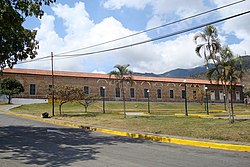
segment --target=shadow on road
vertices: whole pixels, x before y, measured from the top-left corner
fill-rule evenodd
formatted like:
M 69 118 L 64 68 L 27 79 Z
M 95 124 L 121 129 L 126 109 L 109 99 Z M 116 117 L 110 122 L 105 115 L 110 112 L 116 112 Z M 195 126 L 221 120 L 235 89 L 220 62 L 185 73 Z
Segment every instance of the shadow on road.
M 12 160 L 17 160 L 30 165 L 41 165 L 50 167 L 67 166 L 74 162 L 81 161 L 94 160 L 98 158 L 97 154 L 99 153 L 103 145 L 115 145 L 118 143 L 136 143 L 149 142 L 142 140 L 116 136 L 112 136 L 104 134 L 87 131 L 81 129 L 67 128 L 43 127 L 14 126 L 13 126 L 7 126 L 3 127 L 0 127 L 0 155 L 1 159 Z

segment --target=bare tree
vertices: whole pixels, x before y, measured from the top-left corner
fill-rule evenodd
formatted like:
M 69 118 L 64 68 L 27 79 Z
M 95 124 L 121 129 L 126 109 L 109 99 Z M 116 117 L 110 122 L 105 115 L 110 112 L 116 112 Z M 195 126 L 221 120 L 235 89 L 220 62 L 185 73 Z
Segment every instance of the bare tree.
M 59 112 L 61 117 L 62 113 L 62 105 L 68 102 L 72 102 L 80 100 L 79 99 L 79 95 L 82 90 L 80 89 L 82 88 L 80 88 L 69 86 L 65 85 L 67 86 L 56 86 L 54 89 L 54 96 L 56 101 L 58 101 L 59 105 Z
M 83 96 L 79 98 L 79 103 L 84 106 L 85 110 L 86 113 L 88 111 L 88 107 L 92 104 L 96 102 L 96 101 L 100 99 L 100 97 L 96 95 L 91 95 L 83 94 Z

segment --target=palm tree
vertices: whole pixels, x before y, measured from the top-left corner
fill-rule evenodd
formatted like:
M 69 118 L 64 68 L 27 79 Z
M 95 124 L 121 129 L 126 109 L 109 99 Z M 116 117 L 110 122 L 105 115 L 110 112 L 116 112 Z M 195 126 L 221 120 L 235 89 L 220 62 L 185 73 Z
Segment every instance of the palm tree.
M 205 62 L 205 64 L 208 68 L 208 64 L 210 60 L 213 64 L 213 67 L 209 69 L 207 75 L 209 80 L 215 79 L 219 84 L 219 82 L 222 84 L 223 90 L 225 94 L 227 110 L 229 115 L 229 122 L 232 123 L 234 122 L 233 111 L 233 107 L 231 107 L 232 111 L 232 114 L 231 114 L 229 102 L 229 92 L 231 89 L 231 94 L 232 96 L 233 87 L 237 82 L 238 80 L 242 78 L 242 69 L 238 68 L 236 65 L 234 56 L 232 52 L 229 47 L 221 47 L 220 41 L 218 37 L 217 29 L 211 25 L 207 26 L 206 26 L 203 32 L 198 33 L 194 36 L 194 40 L 197 45 L 195 50 L 196 54 L 200 57 L 204 56 Z M 231 102 L 231 106 L 233 106 L 232 104 Z
M 216 53 L 218 53 L 221 47 L 220 41 L 218 37 L 217 29 L 213 26 L 211 25 L 207 25 L 209 26 L 206 26 L 203 32 L 200 32 L 194 35 L 194 41 L 197 45 L 195 51 L 198 56 L 201 57 L 203 56 L 205 60 L 205 64 L 207 67 L 209 60 L 214 60 L 212 59 L 216 58 Z
M 235 94 L 235 85 L 240 81 L 241 83 L 243 75 L 244 72 L 242 66 L 242 61 L 240 57 L 235 57 L 237 58 L 234 58 L 229 62 L 231 67 L 229 73 L 229 79 L 231 95 L 231 104 L 232 120 L 230 121 L 234 122 L 234 115 L 233 98 L 232 96 L 234 91 Z
M 113 76 L 115 77 L 117 86 L 120 87 L 121 87 L 122 94 L 123 100 L 123 106 L 124 118 L 126 118 L 126 109 L 125 98 L 124 85 L 124 81 L 129 81 L 132 85 L 133 80 L 132 75 L 133 77 L 133 72 L 127 68 L 131 65 L 127 64 L 125 65 L 116 65 L 114 66 L 115 70 L 110 72 L 109 74 L 109 78 L 111 78 Z
M 229 122 L 232 123 L 234 122 L 234 118 L 233 105 L 232 100 L 233 100 L 232 96 L 234 88 L 238 81 L 242 79 L 242 77 L 243 71 L 241 67 L 242 66 L 235 64 L 240 61 L 236 58 L 235 58 L 232 52 L 228 46 L 224 46 L 226 47 L 222 47 L 219 53 L 214 59 L 215 64 L 214 65 L 207 73 L 208 79 L 211 81 L 213 77 L 218 83 L 221 82 L 225 94 L 227 110 L 229 115 Z M 230 110 L 229 97 L 229 93 L 231 90 L 231 112 Z

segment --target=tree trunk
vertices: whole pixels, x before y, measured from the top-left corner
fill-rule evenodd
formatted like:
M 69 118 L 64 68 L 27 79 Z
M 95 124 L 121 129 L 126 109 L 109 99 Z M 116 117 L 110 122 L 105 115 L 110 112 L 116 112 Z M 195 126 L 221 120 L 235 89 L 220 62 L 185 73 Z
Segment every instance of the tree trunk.
M 61 117 L 62 113 L 62 104 L 64 103 L 59 103 L 59 114 Z
M 232 119 L 231 115 L 230 106 L 228 93 L 228 89 L 226 83 L 222 85 L 225 85 L 223 86 L 225 94 L 226 102 L 226 106 L 228 114 L 229 122 L 232 123 L 232 121 L 231 117 Z
M 122 90 L 123 102 L 123 106 L 124 118 L 126 118 L 126 109 L 125 98 L 125 94 L 124 89 L 123 80 L 121 84 L 122 84 Z
M 235 120 L 234 117 L 234 113 L 233 100 L 233 93 L 232 84 L 231 87 L 231 107 L 232 115 L 232 119 L 231 120 L 233 124 Z
M 11 95 L 9 95 L 7 96 L 8 100 L 8 104 L 11 104 Z
M 85 106 L 84 105 L 85 111 L 86 114 L 87 112 L 87 108 L 89 107 Z

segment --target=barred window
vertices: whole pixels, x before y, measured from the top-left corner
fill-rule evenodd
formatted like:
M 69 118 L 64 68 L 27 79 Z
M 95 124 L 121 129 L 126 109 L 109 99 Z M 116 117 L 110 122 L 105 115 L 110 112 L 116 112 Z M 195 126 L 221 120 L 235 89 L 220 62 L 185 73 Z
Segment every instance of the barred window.
M 182 90 L 182 99 L 185 99 L 185 94 L 186 94 L 185 90 Z
M 105 97 L 105 88 L 104 87 L 100 87 L 100 95 L 101 97 Z
M 149 96 L 149 94 L 148 89 L 144 89 L 144 98 L 148 98 Z
M 116 97 L 120 97 L 120 88 L 115 88 L 115 93 Z
M 35 95 L 36 93 L 36 85 L 34 84 L 30 84 L 30 95 Z
M 161 89 L 157 89 L 157 98 L 162 98 L 162 90 Z
M 130 88 L 130 97 L 133 98 L 135 97 L 135 89 L 134 88 Z
M 84 86 L 83 90 L 85 94 L 89 94 L 89 87 L 88 86 Z
M 174 98 L 174 90 L 170 90 L 170 98 Z

